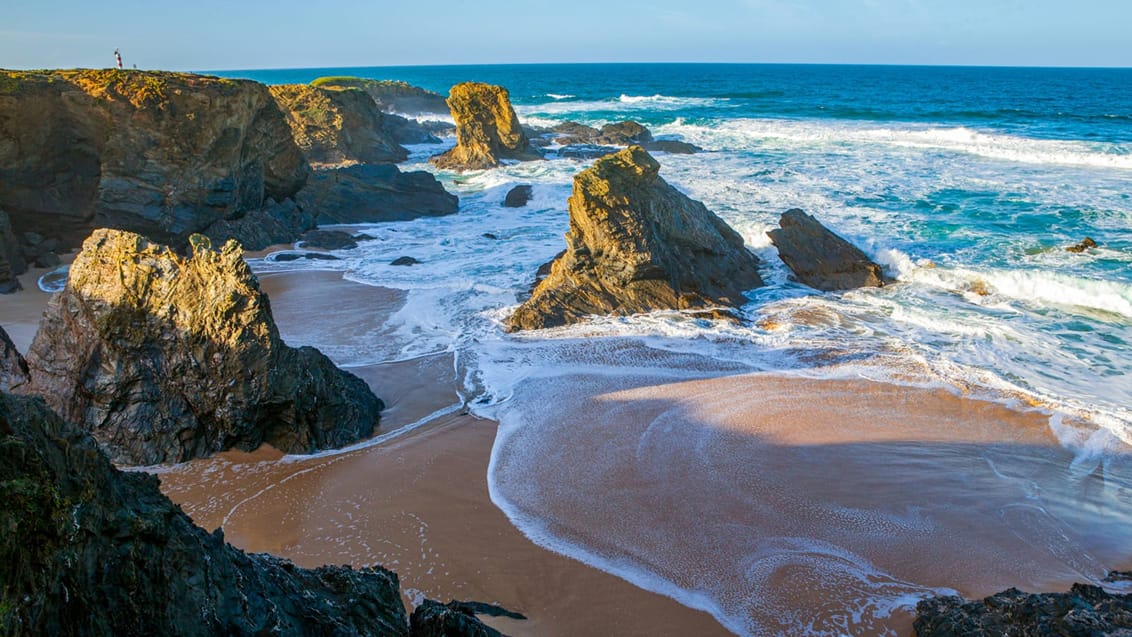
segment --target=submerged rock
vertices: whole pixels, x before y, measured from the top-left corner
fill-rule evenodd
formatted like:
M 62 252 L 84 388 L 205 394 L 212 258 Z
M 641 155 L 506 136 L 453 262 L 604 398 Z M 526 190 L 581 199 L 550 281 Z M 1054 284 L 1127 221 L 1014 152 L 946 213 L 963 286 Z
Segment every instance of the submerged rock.
M 518 185 L 511 189 L 506 195 L 503 203 L 504 207 L 524 207 L 529 201 L 532 195 L 533 189 L 532 185 Z
M 328 250 L 347 250 L 359 247 L 354 236 L 346 232 L 334 230 L 310 230 L 303 234 L 300 239 L 304 247 Z
M 415 258 L 411 256 L 401 256 L 391 262 L 390 265 L 395 266 L 410 266 L 415 265 L 421 262 Z
M 693 154 L 704 151 L 703 149 L 693 144 L 681 141 L 669 140 L 657 140 L 644 144 L 643 147 L 651 152 L 663 152 L 671 154 Z
M 270 86 L 269 90 L 285 114 L 295 142 L 304 153 L 308 161 L 314 164 L 339 164 L 343 162 L 382 163 L 394 163 L 406 160 L 409 153 L 386 132 L 385 117 L 372 98 L 362 90 L 350 88 L 336 89 L 292 84 Z
M 429 160 L 439 168 L 463 171 L 497 167 L 502 159 L 527 160 L 541 159 L 541 154 L 531 146 L 510 103 L 508 91 L 503 87 L 474 82 L 467 82 L 453 86 L 447 101 L 457 126 L 457 146 L 442 154 L 433 157 Z
M 1074 253 L 1082 253 L 1089 249 L 1095 248 L 1099 245 L 1090 237 L 1086 236 L 1082 241 L 1072 246 L 1067 247 L 1066 251 Z
M 803 284 L 824 291 L 840 290 L 862 287 L 882 287 L 886 284 L 881 268 L 856 247 L 827 229 L 812 216 L 799 209 L 790 209 L 781 216 L 779 229 L 772 230 L 767 233 L 783 261 Z
M 265 442 L 285 452 L 300 453 L 341 446 L 371 435 L 383 406 L 361 379 L 336 368 L 328 358 L 312 347 L 292 348 L 284 344 L 272 318 L 269 303 L 233 240 L 216 252 L 202 235 L 193 237 L 191 255 L 183 256 L 130 232 L 95 230 L 71 266 L 67 287 L 51 299 L 27 357 L 31 379 L 26 392 L 42 396 L 60 415 L 89 429 L 115 462 L 140 465 L 182 461 L 234 447 L 250 451 Z
M 0 327 L 0 392 L 8 392 L 25 384 L 29 381 L 28 368 L 26 362 L 6 332 Z
M 1013 588 L 980 600 L 971 601 L 955 596 L 936 597 L 917 603 L 914 630 L 917 637 L 975 637 L 987 635 L 1024 636 L 1049 636 L 1089 637 L 1099 635 L 1132 635 L 1132 594 L 1112 594 L 1099 587 L 1077 583 L 1068 592 L 1039 594 L 1026 593 Z
M 566 251 L 553 261 L 549 275 L 537 285 L 532 296 L 509 319 L 510 330 L 534 329 L 574 323 L 594 314 L 625 315 L 662 309 L 697 309 L 721 306 L 739 307 L 747 301 L 742 292 L 763 285 L 757 271 L 758 259 L 746 248 L 740 235 L 700 203 L 687 197 L 659 178 L 659 164 L 642 148 L 634 146 L 599 160 L 575 177 L 573 194 L 569 201 L 570 223 Z
M 406 636 L 408 631 L 396 574 L 379 567 L 355 569 L 330 565 L 307 571 L 270 555 L 245 553 L 225 543 L 222 532 L 209 533 L 194 525 L 187 515 L 159 491 L 158 477 L 142 472 L 120 472 L 112 466 L 89 435 L 49 410 L 42 400 L 0 393 L 0 560 L 0 633 L 19 635 L 67 635 L 77 637 L 111 635 L 169 635 L 182 637 L 279 635 Z
M 605 125 L 599 130 L 595 128 L 572 121 L 565 122 L 556 126 L 551 130 L 556 136 L 555 141 L 564 147 L 557 152 L 559 157 L 586 159 L 599 157 L 616 152 L 621 146 L 638 145 L 650 152 L 663 152 L 673 154 L 690 154 L 701 152 L 701 148 L 690 143 L 673 140 L 655 140 L 650 130 L 638 122 L 627 120 L 621 122 Z
M 318 225 L 365 223 L 409 220 L 424 216 L 440 216 L 455 213 L 458 208 L 458 197 L 447 192 L 432 174 L 424 171 L 402 172 L 394 165 L 362 164 L 325 171 L 316 171 L 307 186 L 296 198 L 303 211 L 314 215 Z

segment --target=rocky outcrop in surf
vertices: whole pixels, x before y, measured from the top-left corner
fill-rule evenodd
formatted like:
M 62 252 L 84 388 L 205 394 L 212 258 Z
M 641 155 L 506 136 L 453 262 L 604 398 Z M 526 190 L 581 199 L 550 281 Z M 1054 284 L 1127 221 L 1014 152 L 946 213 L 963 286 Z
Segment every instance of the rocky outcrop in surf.
M 781 215 L 780 228 L 767 232 L 781 259 L 790 269 L 801 283 L 819 290 L 828 291 L 867 287 L 883 287 L 886 281 L 880 266 L 873 262 L 859 249 L 826 228 L 812 216 L 799 209 L 791 209 Z
M 112 227 L 137 232 L 166 243 L 182 246 L 190 234 L 202 231 L 219 220 L 234 220 L 261 208 L 268 197 L 281 202 L 303 187 L 310 169 L 293 140 L 287 122 L 267 88 L 255 82 L 179 73 L 121 70 L 0 71 L 0 206 L 11 215 L 12 225 L 19 234 L 34 232 L 74 247 L 96 227 Z
M 504 207 L 511 207 L 513 208 L 526 206 L 530 199 L 533 193 L 533 186 L 527 184 L 514 186 L 505 196 L 503 203 Z
M 347 88 L 337 89 L 292 84 L 271 86 L 269 90 L 285 114 L 295 142 L 312 165 L 350 162 L 373 163 L 397 163 L 408 158 L 408 152 L 387 134 L 385 117 L 372 98 L 360 89 Z
M 486 169 L 498 166 L 503 158 L 523 161 L 540 159 L 541 155 L 530 143 L 511 105 L 508 91 L 503 87 L 474 82 L 466 82 L 452 87 L 447 103 L 457 126 L 457 146 L 442 154 L 433 157 L 429 160 L 439 168 L 462 171 Z
M 0 633 L 19 635 L 172 635 L 188 637 L 212 635 L 280 635 L 405 636 L 408 628 L 396 574 L 379 567 L 356 569 L 345 566 L 325 566 L 310 571 L 265 554 L 249 555 L 225 543 L 222 532 L 209 533 L 193 525 L 187 515 L 159 491 L 157 477 L 143 472 L 120 472 L 112 466 L 89 435 L 52 412 L 38 399 L 0 393 L 0 529 Z
M 25 392 L 42 396 L 60 415 L 89 429 L 115 462 L 142 465 L 182 461 L 230 448 L 253 449 L 266 442 L 286 452 L 304 453 L 348 444 L 372 434 L 383 405 L 362 380 L 338 368 L 314 347 L 291 348 L 283 343 L 271 315 L 270 306 L 234 240 L 214 251 L 205 236 L 192 237 L 190 254 L 183 256 L 133 233 L 102 229 L 93 232 L 72 264 L 66 288 L 51 300 L 27 356 L 31 380 Z
M 344 76 L 318 78 L 311 82 L 311 86 L 329 89 L 355 88 L 363 91 L 369 95 L 382 111 L 392 113 L 400 113 L 410 115 L 434 114 L 449 115 L 449 108 L 443 95 L 400 81 L 388 80 L 379 80 Z
M 385 164 L 363 164 L 322 171 L 314 171 L 310 181 L 295 199 L 304 212 L 313 215 L 317 224 L 364 223 L 407 220 L 428 216 L 440 216 L 455 213 L 458 208 L 458 197 L 447 192 L 432 174 L 424 171 L 402 172 L 396 166 Z
M 1026 593 L 1013 588 L 974 602 L 955 596 L 931 598 L 917 603 L 914 630 L 917 637 L 977 637 L 987 635 L 1030 636 L 1060 635 L 1078 637 L 1132 634 L 1132 594 L 1113 594 L 1097 586 L 1077 583 L 1067 593 Z
M 28 380 L 28 368 L 26 362 L 6 332 L 0 327 L 0 392 L 7 392 L 26 384 Z
M 692 309 L 741 306 L 746 300 L 742 292 L 763 285 L 757 271 L 758 259 L 745 247 L 741 236 L 702 204 L 675 190 L 659 176 L 659 164 L 642 148 L 634 146 L 601 159 L 575 177 L 573 193 L 569 200 L 570 224 L 566 251 L 554 260 L 547 277 L 540 282 L 529 299 L 509 319 L 510 330 L 538 329 L 578 322 L 590 315 L 625 315 L 663 309 Z
M 554 142 L 565 147 L 557 152 L 562 157 L 585 159 L 598 157 L 615 152 L 621 147 L 632 145 L 638 145 L 651 152 L 663 152 L 671 154 L 692 154 L 703 150 L 696 145 L 677 140 L 656 140 L 649 129 L 636 121 L 628 120 L 605 125 L 600 129 L 572 121 L 567 121 L 552 128 L 548 134 Z

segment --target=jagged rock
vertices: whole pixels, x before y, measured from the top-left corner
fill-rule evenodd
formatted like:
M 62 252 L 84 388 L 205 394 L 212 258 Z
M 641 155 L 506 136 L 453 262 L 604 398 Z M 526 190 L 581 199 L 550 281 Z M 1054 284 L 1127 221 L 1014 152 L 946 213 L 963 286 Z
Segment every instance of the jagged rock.
M 477 613 L 491 616 L 505 616 L 513 619 L 526 620 L 525 616 L 507 610 L 498 606 L 476 602 L 463 602 L 454 600 L 445 605 L 432 600 L 426 600 L 415 609 L 410 618 L 410 629 L 412 637 L 503 637 L 500 632 L 485 625 L 476 618 Z
M 266 554 L 249 555 L 225 543 L 222 532 L 209 533 L 194 525 L 183 511 L 160 492 L 158 477 L 142 472 L 120 472 L 111 465 L 90 436 L 50 411 L 41 400 L 0 393 L 0 582 L 0 633 L 7 635 L 64 635 L 74 637 L 113 635 L 168 635 L 181 637 L 278 635 L 407 636 L 407 624 L 396 574 L 379 567 L 357 569 L 335 566 L 307 570 Z
M 550 131 L 556 135 L 555 141 L 564 146 L 582 144 L 593 144 L 595 139 L 600 135 L 600 131 L 596 128 L 573 121 L 569 121 L 556 125 Z
M 432 174 L 424 171 L 402 172 L 394 165 L 362 164 L 325 171 L 314 171 L 309 183 L 296 198 L 303 210 L 314 215 L 318 225 L 383 222 L 408 220 L 424 216 L 440 216 L 455 213 L 458 208 L 458 197 L 447 192 Z
M 261 207 L 268 197 L 281 201 L 295 194 L 304 185 L 310 168 L 293 140 L 287 122 L 267 88 L 256 82 L 177 73 L 129 70 L 0 71 L 0 207 L 8 211 L 15 229 L 61 239 L 64 248 L 74 247 L 96 227 L 111 227 L 133 231 L 181 247 L 190 234 L 203 231 L 220 219 L 234 220 Z
M 16 276 L 27 271 L 27 266 L 21 249 L 11 228 L 9 217 L 4 211 L 0 209 L 0 294 L 6 294 L 18 291 L 23 288 Z
M 334 230 L 310 230 L 303 234 L 300 238 L 304 247 L 328 250 L 347 250 L 357 248 L 358 245 L 354 236 L 346 232 Z
M 279 203 L 269 199 L 262 209 L 250 212 L 235 220 L 222 220 L 213 224 L 203 233 L 216 243 L 221 244 L 230 239 L 239 242 L 246 250 L 261 250 L 275 244 L 290 243 L 300 234 L 315 226 L 315 222 L 313 214 L 300 207 L 291 198 Z
M 26 362 L 6 332 L 0 327 L 0 392 L 7 392 L 26 384 L 28 380 L 28 368 Z
M 506 207 L 524 207 L 529 201 L 532 195 L 533 189 L 532 185 L 518 185 L 511 189 L 506 195 L 503 204 Z
M 311 164 L 339 164 L 345 162 L 378 163 L 394 163 L 406 160 L 409 153 L 386 133 L 385 117 L 372 98 L 362 90 L 350 88 L 341 89 L 319 88 L 314 86 L 290 84 L 270 86 L 269 90 L 286 116 L 295 141 Z
M 410 266 L 421 263 L 420 261 L 413 257 L 409 256 L 401 256 L 396 259 L 390 263 L 390 265 L 397 266 Z
M 772 230 L 767 233 L 773 244 L 777 247 L 780 258 L 794 273 L 800 282 L 816 289 L 827 291 L 867 287 L 883 287 L 886 282 L 880 266 L 873 262 L 859 249 L 821 225 L 815 218 L 799 209 L 790 209 L 781 216 L 779 229 Z
M 368 79 L 353 77 L 320 77 L 311 82 L 312 86 L 324 88 L 355 88 L 366 92 L 383 111 L 410 115 L 427 114 L 438 114 L 447 115 L 449 111 L 445 98 L 439 94 L 401 81 Z
M 1067 247 L 1066 251 L 1074 253 L 1082 253 L 1089 249 L 1095 248 L 1099 245 L 1090 237 L 1086 236 L 1082 241 L 1072 246 Z
M 693 144 L 685 142 L 673 140 L 656 140 L 643 144 L 643 147 L 650 152 L 663 152 L 671 154 L 694 154 L 702 151 L 703 149 Z
M 1012 588 L 981 600 L 971 601 L 955 596 L 936 597 L 917 603 L 914 625 L 915 634 L 919 637 L 974 637 L 988 635 L 1001 635 L 1011 637 L 1047 636 L 1088 637 L 1100 635 L 1132 635 L 1132 594 L 1112 594 L 1099 587 L 1077 583 L 1066 593 L 1030 594 Z
M 687 197 L 658 177 L 659 165 L 642 147 L 634 146 L 601 159 L 575 177 L 573 194 L 569 201 L 570 223 L 566 251 L 553 262 L 550 273 L 509 320 L 510 330 L 535 329 L 577 322 L 592 314 L 625 315 L 662 309 L 696 309 L 720 306 L 738 307 L 746 302 L 743 291 L 763 285 L 757 270 L 758 260 L 746 247 L 738 234 L 702 204 Z
M 643 144 L 653 141 L 653 136 L 647 128 L 636 122 L 627 120 L 617 123 L 604 125 L 601 129 L 599 134 L 592 143 L 599 145 L 608 145 L 627 146 L 633 144 Z
M 72 264 L 66 289 L 51 299 L 27 356 L 31 379 L 25 392 L 42 396 L 61 416 L 88 429 L 117 463 L 146 464 L 182 461 L 230 448 L 253 449 L 266 442 L 284 451 L 304 453 L 348 444 L 373 433 L 383 406 L 362 380 L 337 368 L 314 347 L 291 348 L 283 343 L 271 315 L 270 306 L 234 240 L 216 252 L 202 235 L 193 236 L 191 255 L 181 256 L 134 233 L 102 229 L 94 232 Z
M 541 158 L 541 154 L 531 146 L 510 103 L 508 91 L 503 87 L 474 82 L 467 82 L 453 86 L 447 101 L 457 126 L 457 146 L 442 154 L 433 157 L 429 160 L 439 168 L 463 171 L 485 169 L 499 166 L 501 159 L 532 160 Z

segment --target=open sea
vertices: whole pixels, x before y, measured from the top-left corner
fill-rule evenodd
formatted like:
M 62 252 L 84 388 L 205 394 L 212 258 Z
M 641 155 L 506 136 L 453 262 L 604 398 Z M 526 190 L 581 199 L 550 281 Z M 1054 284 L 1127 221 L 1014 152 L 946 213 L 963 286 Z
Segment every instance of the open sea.
M 631 118 L 648 126 L 658 138 L 686 140 L 706 149 L 696 155 L 658 155 L 662 177 L 731 223 L 761 260 L 766 287 L 750 291 L 742 325 L 707 321 L 668 311 L 628 318 L 597 318 L 585 325 L 521 335 L 504 335 L 502 324 L 542 264 L 563 248 L 572 178 L 589 163 L 562 159 L 438 177 L 462 202 L 457 216 L 367 226 L 372 240 L 327 266 L 253 261 L 258 271 L 313 267 L 340 269 L 359 282 L 409 290 L 409 300 L 391 324 L 326 353 L 346 367 L 454 351 L 468 409 L 501 422 L 489 478 L 494 501 L 535 541 L 710 612 L 739 634 L 880 634 L 891 630 L 884 618 L 929 594 L 953 591 L 949 585 L 881 565 L 851 539 L 788 533 L 765 539 L 722 567 L 743 571 L 730 580 L 702 563 L 679 564 L 656 546 L 684 537 L 618 536 L 620 527 L 664 529 L 667 516 L 635 520 L 621 508 L 622 525 L 563 521 L 579 508 L 601 518 L 602 472 L 541 474 L 546 465 L 608 467 L 612 481 L 619 461 L 661 462 L 648 454 L 657 432 L 652 428 L 622 447 L 606 448 L 593 430 L 577 453 L 563 453 L 577 424 L 571 411 L 601 419 L 591 407 L 617 392 L 745 374 L 775 374 L 808 379 L 866 379 L 951 392 L 1040 412 L 1067 454 L 1064 466 L 1022 481 L 986 514 L 1026 547 L 1038 546 L 1060 570 L 1049 581 L 1099 581 L 1120 553 L 1132 560 L 1132 221 L 1132 69 L 1073 69 L 783 65 L 615 64 L 348 68 L 213 72 L 271 83 L 304 83 L 327 74 L 399 80 L 446 94 L 450 85 L 471 79 L 506 86 L 522 122 L 543 127 L 570 119 L 595 126 Z M 765 234 L 785 210 L 800 207 L 871 255 L 898 283 L 882 288 L 823 294 L 792 281 Z M 788 601 L 776 604 L 757 583 L 775 581 L 785 565 L 871 585 L 855 593 L 853 610 L 808 617 Z M 932 526 L 931 502 L 873 514 L 898 539 Z M 720 525 L 689 541 L 686 555 L 749 538 L 755 532 Z M 720 434 L 704 426 L 691 438 L 670 437 L 669 447 L 700 453 Z M 426 160 L 455 142 L 415 146 L 403 168 L 435 171 Z M 534 199 L 523 209 L 502 208 L 505 192 L 519 183 L 534 184 Z M 1040 567 L 1004 569 L 1000 582 L 1041 585 Z M 1011 474 L 975 450 L 969 451 L 998 486 Z M 1089 236 L 1099 245 L 1079 254 L 1064 250 Z M 422 261 L 414 267 L 392 267 L 388 262 L 406 254 Z M 321 325 L 288 338 L 316 343 Z M 845 503 L 821 503 L 835 525 Z M 1104 486 L 1078 498 L 1081 479 Z

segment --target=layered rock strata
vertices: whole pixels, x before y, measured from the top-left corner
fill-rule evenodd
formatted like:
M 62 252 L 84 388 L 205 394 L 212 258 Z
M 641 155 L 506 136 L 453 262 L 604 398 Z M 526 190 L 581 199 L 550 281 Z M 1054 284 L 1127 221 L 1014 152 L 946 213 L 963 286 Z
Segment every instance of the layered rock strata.
M 742 292 L 763 285 L 757 270 L 758 260 L 744 245 L 743 238 L 707 208 L 676 190 L 659 176 L 659 164 L 643 149 L 635 146 L 603 158 L 575 177 L 573 193 L 569 200 L 570 230 L 566 236 L 567 248 L 551 265 L 549 274 L 535 288 L 532 295 L 509 319 L 510 330 L 536 329 L 578 322 L 590 315 L 625 315 L 664 309 L 695 309 L 741 306 L 747 301 Z
M 393 163 L 404 161 L 409 153 L 386 133 L 385 117 L 376 104 L 366 93 L 358 89 L 333 90 L 304 85 L 272 85 L 269 90 L 285 114 L 295 141 L 311 164 L 340 164 L 346 162 L 375 163 Z
M 253 449 L 266 442 L 286 452 L 304 453 L 348 444 L 373 433 L 383 405 L 361 379 L 336 368 L 328 358 L 312 347 L 292 348 L 283 343 L 271 315 L 270 306 L 234 240 L 214 251 L 204 236 L 194 236 L 189 256 L 183 256 L 133 233 L 101 229 L 94 232 L 72 264 L 66 288 L 51 300 L 27 356 L 31 379 L 25 391 L 40 395 L 65 419 L 79 423 L 95 436 L 115 462 L 142 465 L 182 461 L 230 448 Z
M 790 209 L 781 216 L 779 229 L 772 230 L 767 233 L 778 252 L 781 259 L 790 269 L 801 283 L 820 290 L 828 291 L 867 287 L 884 287 L 886 280 L 880 266 L 869 259 L 864 253 L 847 241 L 826 228 L 812 216 L 799 209 Z
M 457 126 L 457 146 L 442 154 L 432 157 L 430 161 L 439 168 L 462 171 L 486 169 L 498 166 L 503 159 L 526 161 L 541 158 L 541 154 L 531 145 L 510 103 L 508 91 L 503 87 L 474 82 L 468 82 L 453 86 L 447 102 Z

